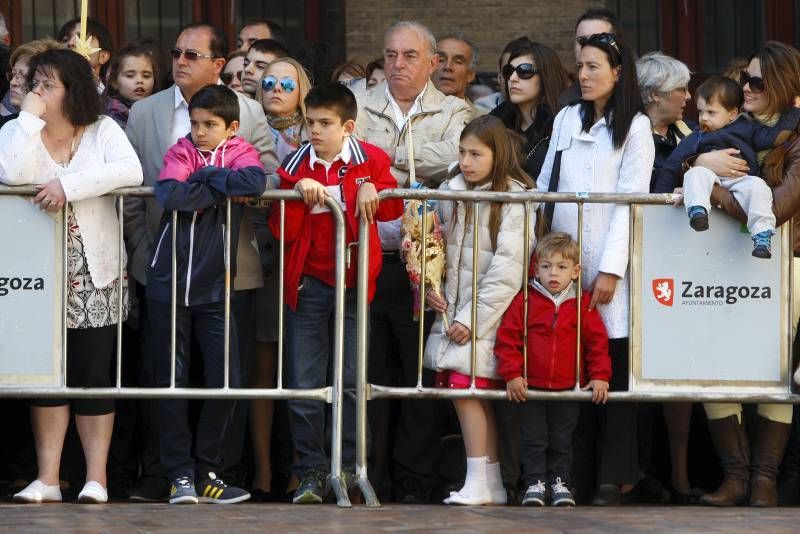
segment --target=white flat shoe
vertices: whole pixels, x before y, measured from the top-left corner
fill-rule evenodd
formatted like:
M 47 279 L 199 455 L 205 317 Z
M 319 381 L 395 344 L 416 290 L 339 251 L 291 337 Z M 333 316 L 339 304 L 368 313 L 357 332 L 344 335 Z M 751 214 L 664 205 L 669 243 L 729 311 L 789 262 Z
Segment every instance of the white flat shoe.
M 793 376 L 795 384 L 800 385 L 800 367 L 797 367 L 799 368 L 795 371 Z
M 32 482 L 21 491 L 15 494 L 13 497 L 14 502 L 21 503 L 36 503 L 59 502 L 63 501 L 59 485 L 49 486 L 37 479 Z
M 496 505 L 507 505 L 507 493 L 504 487 L 503 489 L 493 490 L 490 491 L 491 499 L 491 504 Z
M 88 481 L 79 494 L 78 499 L 78 503 L 85 504 L 102 504 L 108 502 L 108 497 L 106 489 L 99 483 L 95 481 Z
M 463 495 L 458 492 L 451 492 L 450 496 L 442 501 L 446 504 L 457 505 L 480 505 L 493 504 L 490 492 L 486 491 L 476 495 Z

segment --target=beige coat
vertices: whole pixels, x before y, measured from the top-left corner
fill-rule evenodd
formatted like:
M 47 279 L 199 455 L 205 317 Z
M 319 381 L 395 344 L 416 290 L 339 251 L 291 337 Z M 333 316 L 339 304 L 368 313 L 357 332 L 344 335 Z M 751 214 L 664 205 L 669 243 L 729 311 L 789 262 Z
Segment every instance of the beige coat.
M 390 155 L 394 153 L 394 161 L 391 171 L 400 187 L 407 187 L 409 174 L 407 151 L 407 131 L 410 124 L 414 146 L 414 158 L 417 180 L 430 187 L 437 187 L 445 178 L 448 166 L 458 159 L 458 144 L 461 131 L 473 116 L 473 111 L 464 100 L 443 94 L 429 81 L 421 100 L 420 111 L 411 116 L 403 130 L 399 131 L 393 119 L 393 110 L 386 93 L 386 83 L 381 83 L 363 95 L 359 100 L 355 134 L 358 138 L 383 149 Z

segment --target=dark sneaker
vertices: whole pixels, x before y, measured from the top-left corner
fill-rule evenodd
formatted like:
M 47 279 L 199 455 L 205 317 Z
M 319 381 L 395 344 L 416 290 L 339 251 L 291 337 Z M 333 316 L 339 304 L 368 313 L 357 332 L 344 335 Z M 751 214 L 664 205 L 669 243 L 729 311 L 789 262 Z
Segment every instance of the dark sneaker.
M 688 209 L 688 214 L 690 221 L 690 226 L 696 231 L 705 231 L 709 229 L 708 214 L 706 209 L 700 206 L 693 206 Z
M 250 493 L 243 489 L 233 486 L 229 486 L 220 479 L 216 478 L 215 474 L 211 472 L 208 478 L 202 481 L 199 487 L 200 491 L 199 502 L 203 503 L 222 504 L 232 504 L 242 502 L 247 500 L 251 497 Z
M 168 479 L 160 477 L 143 477 L 140 481 L 139 485 L 132 491 L 129 497 L 130 500 L 140 502 L 166 502 L 170 495 L 170 483 Z
M 327 474 L 320 470 L 312 469 L 305 472 L 301 480 L 299 487 L 295 492 L 292 501 L 295 504 L 319 504 L 323 502 L 325 492 L 325 488 L 327 480 Z
M 407 477 L 400 480 L 396 487 L 395 494 L 395 498 L 398 503 L 405 504 L 428 504 L 430 501 L 430 489 L 426 488 L 423 482 L 418 479 L 411 477 Z
M 767 230 L 751 236 L 754 243 L 754 248 L 752 252 L 752 256 L 763 259 L 771 259 L 771 238 L 774 232 Z
M 539 480 L 534 484 L 529 486 L 526 491 L 521 503 L 524 506 L 545 506 L 545 495 L 546 489 L 544 481 Z
M 562 481 L 560 477 L 557 477 L 555 481 L 551 486 L 551 506 L 575 506 L 575 501 L 569 489 Z
M 172 482 L 169 493 L 169 504 L 198 504 L 198 499 L 193 481 L 188 477 L 180 477 Z

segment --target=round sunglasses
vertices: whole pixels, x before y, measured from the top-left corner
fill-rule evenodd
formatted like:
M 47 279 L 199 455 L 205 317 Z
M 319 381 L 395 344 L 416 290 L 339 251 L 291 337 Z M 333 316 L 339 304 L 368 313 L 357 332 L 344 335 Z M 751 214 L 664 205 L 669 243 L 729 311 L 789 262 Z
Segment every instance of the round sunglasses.
M 761 93 L 765 91 L 765 87 L 764 78 L 756 76 L 752 76 L 746 71 L 741 71 L 740 78 L 740 85 L 743 87 L 749 84 L 750 90 L 754 93 Z
M 241 70 L 236 72 L 224 72 L 220 74 L 220 78 L 224 85 L 230 85 L 234 78 L 238 79 L 240 83 L 242 79 L 242 74 Z
M 274 76 L 270 75 L 262 79 L 261 85 L 264 92 L 270 92 L 274 90 L 275 86 L 279 83 L 283 91 L 287 93 L 292 93 L 297 87 L 297 82 L 293 79 L 289 77 L 285 77 L 279 80 Z
M 509 80 L 512 75 L 516 72 L 518 77 L 523 80 L 527 80 L 540 73 L 540 71 L 534 67 L 533 63 L 523 63 L 516 66 L 509 64 L 504 65 L 501 72 L 504 79 Z

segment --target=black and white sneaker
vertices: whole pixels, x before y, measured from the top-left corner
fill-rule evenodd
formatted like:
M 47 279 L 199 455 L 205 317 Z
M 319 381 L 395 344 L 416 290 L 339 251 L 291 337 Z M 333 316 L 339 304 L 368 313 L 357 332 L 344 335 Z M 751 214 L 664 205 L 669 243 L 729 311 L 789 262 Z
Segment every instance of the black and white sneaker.
M 169 492 L 169 504 L 198 504 L 198 499 L 193 481 L 188 477 L 183 476 L 176 479 L 172 482 Z
M 250 493 L 243 489 L 233 486 L 229 486 L 220 479 L 216 478 L 215 474 L 211 472 L 208 478 L 202 481 L 199 487 L 199 502 L 203 503 L 224 504 L 232 504 L 242 502 L 247 500 L 251 497 Z
M 521 503 L 524 506 L 545 506 L 545 495 L 546 489 L 544 481 L 539 480 L 534 484 L 529 486 L 526 491 Z
M 560 477 L 557 477 L 551 487 L 551 506 L 575 506 L 575 501 L 568 487 L 562 481 Z

